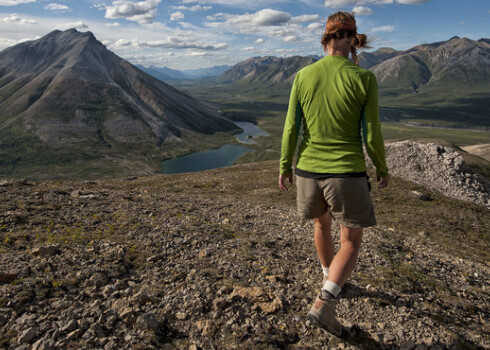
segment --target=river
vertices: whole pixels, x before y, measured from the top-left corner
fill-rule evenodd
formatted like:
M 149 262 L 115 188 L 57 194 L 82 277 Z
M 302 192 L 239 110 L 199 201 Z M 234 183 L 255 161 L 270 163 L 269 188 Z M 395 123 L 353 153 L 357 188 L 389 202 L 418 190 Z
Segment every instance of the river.
M 193 153 L 183 156 L 163 161 L 161 165 L 163 174 L 171 174 L 200 171 L 231 166 L 233 165 L 236 160 L 245 154 L 254 151 L 252 149 L 238 145 L 231 144 L 227 144 L 217 149 Z M 269 135 L 268 133 L 250 122 L 235 122 L 235 124 L 244 130 L 242 133 L 235 135 L 239 142 L 245 144 L 256 144 L 254 138 Z

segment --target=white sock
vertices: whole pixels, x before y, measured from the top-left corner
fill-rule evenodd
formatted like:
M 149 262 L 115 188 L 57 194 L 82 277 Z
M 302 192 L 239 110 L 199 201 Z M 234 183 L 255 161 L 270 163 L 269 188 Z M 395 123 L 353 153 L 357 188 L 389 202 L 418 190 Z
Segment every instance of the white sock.
M 335 283 L 327 280 L 324 284 L 322 289 L 326 291 L 331 294 L 334 298 L 337 298 L 342 288 Z
M 328 272 L 329 268 L 327 267 L 325 267 L 322 265 L 323 274 L 326 280 L 328 276 Z

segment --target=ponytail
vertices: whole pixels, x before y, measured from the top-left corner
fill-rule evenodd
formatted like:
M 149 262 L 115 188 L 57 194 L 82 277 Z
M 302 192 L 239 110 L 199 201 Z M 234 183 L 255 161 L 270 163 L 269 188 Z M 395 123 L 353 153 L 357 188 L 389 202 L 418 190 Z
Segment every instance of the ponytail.
M 368 41 L 367 36 L 364 34 L 357 34 L 353 36 L 352 43 L 351 42 L 350 52 L 353 60 L 355 64 L 359 66 L 359 61 L 357 53 L 357 49 L 362 48 L 369 48 L 368 44 L 367 46 Z

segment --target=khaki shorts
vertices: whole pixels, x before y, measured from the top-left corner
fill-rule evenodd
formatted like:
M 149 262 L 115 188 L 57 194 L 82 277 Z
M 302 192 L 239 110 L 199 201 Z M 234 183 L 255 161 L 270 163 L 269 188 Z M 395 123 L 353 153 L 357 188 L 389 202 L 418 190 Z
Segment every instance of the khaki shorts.
M 337 178 L 315 179 L 307 178 L 296 176 L 297 186 L 297 202 L 298 212 L 301 217 L 307 219 L 311 219 L 319 217 L 329 210 L 333 218 L 345 226 L 352 228 L 368 227 L 376 225 L 374 209 L 368 186 L 368 182 L 366 177 L 355 177 Z

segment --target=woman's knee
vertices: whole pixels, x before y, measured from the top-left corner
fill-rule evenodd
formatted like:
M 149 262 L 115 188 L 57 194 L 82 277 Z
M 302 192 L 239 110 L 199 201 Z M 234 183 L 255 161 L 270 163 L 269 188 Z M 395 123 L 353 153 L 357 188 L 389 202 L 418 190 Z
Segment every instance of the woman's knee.
M 321 226 L 330 227 L 331 223 L 331 218 L 329 212 L 327 211 L 322 215 L 316 218 L 314 218 L 314 224 L 318 226 Z
M 349 246 L 357 250 L 359 249 L 361 245 L 362 239 L 363 228 L 350 228 L 345 226 L 341 226 L 341 246 Z

